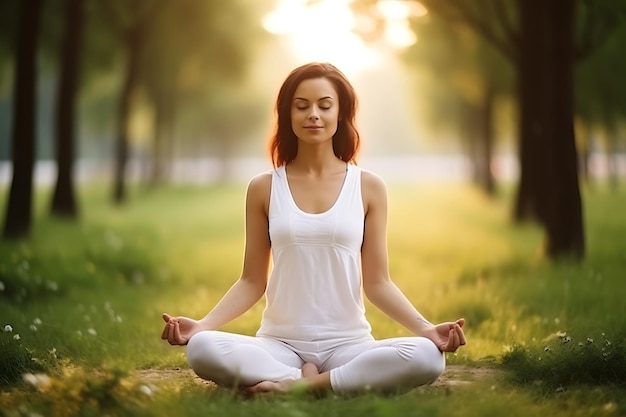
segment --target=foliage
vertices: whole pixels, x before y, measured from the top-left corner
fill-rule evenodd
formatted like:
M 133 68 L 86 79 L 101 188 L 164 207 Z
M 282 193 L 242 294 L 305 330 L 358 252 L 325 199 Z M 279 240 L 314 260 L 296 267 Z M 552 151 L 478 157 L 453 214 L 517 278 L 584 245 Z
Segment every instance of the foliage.
M 416 94 L 425 104 L 419 111 L 426 116 L 426 122 L 431 124 L 436 130 L 445 133 L 453 133 L 453 137 L 467 142 L 472 131 L 472 125 L 477 123 L 476 116 L 484 102 L 488 89 L 503 99 L 511 100 L 514 80 L 511 65 L 487 41 L 465 26 L 451 22 L 436 14 L 430 14 L 425 17 L 414 20 L 413 28 L 419 38 L 418 42 L 402 54 L 419 83 L 416 89 Z M 511 115 L 507 114 L 505 119 L 512 119 Z
M 521 384 L 533 384 L 549 391 L 562 390 L 573 385 L 626 384 L 626 339 L 622 338 L 612 342 L 605 333 L 600 333 L 601 338 L 586 337 L 576 338 L 569 335 L 565 332 L 559 332 L 552 337 L 541 350 L 522 346 L 515 346 L 503 356 L 503 365 L 512 371 L 515 381 Z
M 537 256 L 542 234 L 533 226 L 514 228 L 508 223 L 509 191 L 490 201 L 474 190 L 462 186 L 434 184 L 390 185 L 389 232 L 391 276 L 430 320 L 440 321 L 465 315 L 469 345 L 447 359 L 449 366 L 496 367 L 496 372 L 455 385 L 426 387 L 403 395 L 314 398 L 307 396 L 244 399 L 237 393 L 200 383 L 188 370 L 182 349 L 171 347 L 159 339 L 162 311 L 199 317 L 215 304 L 239 274 L 243 241 L 244 186 L 136 190 L 134 203 L 118 209 L 108 206 L 106 187 L 91 183 L 80 190 L 86 215 L 78 225 L 46 217 L 49 190 L 38 190 L 36 226 L 32 239 L 0 243 L 0 330 L 10 324 L 12 331 L 0 332 L 1 375 L 7 375 L 0 398 L 0 415 L 190 415 L 245 415 L 312 416 L 317 415 L 414 416 L 535 415 L 566 416 L 573 408 L 592 415 L 626 410 L 619 387 L 623 381 L 626 322 L 620 290 L 626 258 L 626 224 L 620 210 L 626 203 L 625 189 L 612 193 L 603 188 L 585 190 L 590 254 L 584 264 L 550 263 Z M 405 335 L 406 331 L 368 305 L 368 315 L 377 337 Z M 256 330 L 263 305 L 258 305 L 225 329 L 250 334 Z M 568 366 L 579 371 L 575 377 L 568 374 Z M 609 364 L 616 374 L 611 380 Z M 592 385 L 594 395 L 586 395 Z M 511 374 L 513 382 L 502 377 Z M 563 338 L 554 335 L 567 331 Z

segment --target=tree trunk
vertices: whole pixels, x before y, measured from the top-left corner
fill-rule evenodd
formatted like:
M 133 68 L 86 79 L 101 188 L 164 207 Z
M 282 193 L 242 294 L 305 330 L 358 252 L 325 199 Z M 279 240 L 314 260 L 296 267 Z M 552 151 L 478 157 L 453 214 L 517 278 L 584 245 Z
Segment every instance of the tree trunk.
M 541 169 L 545 166 L 541 145 L 545 138 L 546 128 L 543 124 L 543 114 L 546 100 L 543 95 L 548 92 L 545 88 L 547 84 L 545 80 L 545 62 L 546 53 L 541 49 L 545 49 L 547 30 L 546 14 L 542 12 L 543 0 L 518 0 L 520 16 L 520 44 L 518 70 L 518 85 L 519 149 L 520 175 L 515 206 L 514 216 L 516 221 L 541 220 L 538 203 L 541 199 L 539 191 L 544 174 Z
M 573 120 L 574 106 L 574 48 L 576 0 L 554 0 L 546 3 L 550 13 L 553 43 L 551 83 L 554 90 L 553 111 L 553 134 L 549 143 L 550 154 L 547 167 L 550 171 L 550 177 L 554 179 L 551 184 L 545 222 L 546 232 L 546 252 L 551 258 L 568 257 L 579 259 L 583 257 L 585 252 L 585 242 L 582 218 L 582 205 L 579 187 L 578 162 Z
M 133 99 L 133 94 L 135 91 L 138 83 L 139 67 L 139 58 L 143 43 L 143 25 L 138 25 L 137 27 L 129 31 L 126 41 L 127 53 L 127 65 L 118 108 L 118 117 L 117 136 L 115 152 L 115 171 L 113 200 L 115 204 L 122 204 L 126 199 L 126 171 L 129 152 L 129 122 Z
M 15 51 L 17 56 L 16 62 L 12 136 L 12 158 L 13 172 L 4 227 L 4 238 L 16 238 L 28 235 L 30 231 L 32 220 L 32 202 L 33 186 L 32 182 L 35 152 L 36 100 L 36 58 L 40 26 L 42 0 L 21 1 L 20 6 L 17 42 Z
M 493 88 L 487 83 L 485 89 L 481 111 L 481 123 L 479 140 L 479 144 L 480 178 L 480 185 L 487 195 L 492 196 L 495 192 L 495 182 L 491 166 L 493 150 L 493 109 L 494 95 Z
M 162 183 L 166 177 L 167 165 L 168 144 L 171 139 L 172 129 L 173 110 L 171 103 L 171 90 L 163 86 L 161 91 L 154 95 L 153 101 L 155 109 L 154 136 L 150 179 L 151 185 L 158 185 Z
M 58 174 L 51 207 L 52 214 L 63 217 L 76 218 L 78 213 L 74 189 L 73 168 L 75 153 L 75 142 L 76 98 L 79 82 L 81 41 L 84 21 L 83 0 L 67 0 L 66 5 L 65 32 L 62 45 L 61 62 L 59 73 L 60 80 L 58 89 L 56 115 L 56 154 Z
M 555 0 L 549 3 L 538 0 L 520 0 L 520 21 L 522 36 L 519 79 L 520 135 L 520 157 L 521 175 L 515 211 L 517 220 L 536 219 L 545 227 L 545 253 L 551 258 L 571 257 L 583 258 L 585 249 L 582 216 L 582 206 L 579 188 L 578 163 L 573 124 L 574 86 L 573 81 L 574 59 L 573 61 L 575 8 L 574 0 Z

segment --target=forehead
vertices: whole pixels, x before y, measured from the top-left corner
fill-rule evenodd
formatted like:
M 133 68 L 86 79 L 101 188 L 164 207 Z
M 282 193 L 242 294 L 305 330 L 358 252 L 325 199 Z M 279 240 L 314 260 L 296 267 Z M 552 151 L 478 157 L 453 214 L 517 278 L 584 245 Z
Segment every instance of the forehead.
M 303 80 L 296 89 L 294 94 L 294 98 L 303 98 L 309 100 L 316 100 L 325 97 L 330 97 L 336 99 L 339 97 L 331 81 L 326 78 L 314 78 L 312 79 Z

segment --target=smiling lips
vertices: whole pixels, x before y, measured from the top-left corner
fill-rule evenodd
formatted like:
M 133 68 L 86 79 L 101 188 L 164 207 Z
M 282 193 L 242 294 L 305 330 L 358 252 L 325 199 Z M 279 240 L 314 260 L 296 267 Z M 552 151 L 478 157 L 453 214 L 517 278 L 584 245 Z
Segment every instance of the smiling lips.
M 322 126 L 314 125 L 308 125 L 303 127 L 306 129 L 313 130 L 323 129 L 322 128 Z

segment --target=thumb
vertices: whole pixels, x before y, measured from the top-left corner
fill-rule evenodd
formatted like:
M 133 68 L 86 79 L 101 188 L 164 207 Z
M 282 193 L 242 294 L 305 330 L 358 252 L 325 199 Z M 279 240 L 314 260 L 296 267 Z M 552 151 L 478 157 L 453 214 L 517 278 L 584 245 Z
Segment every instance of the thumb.
M 459 318 L 461 319 L 456 320 L 456 323 L 462 328 L 465 323 L 465 319 L 463 318 Z

